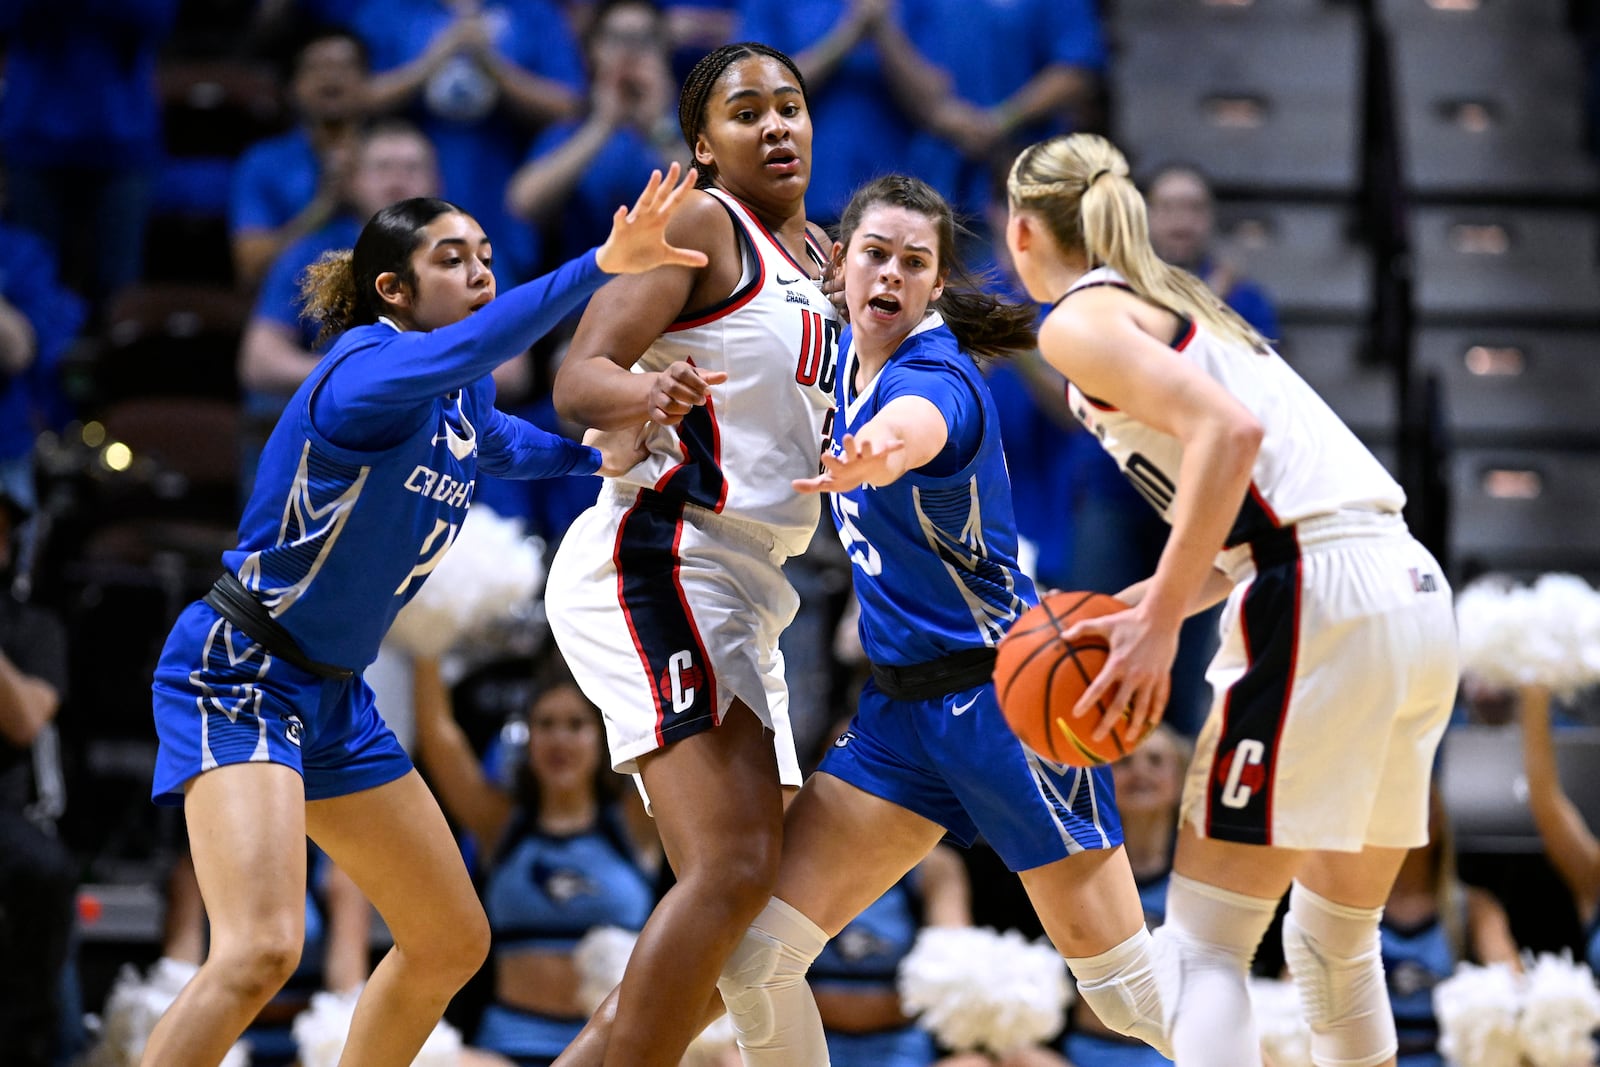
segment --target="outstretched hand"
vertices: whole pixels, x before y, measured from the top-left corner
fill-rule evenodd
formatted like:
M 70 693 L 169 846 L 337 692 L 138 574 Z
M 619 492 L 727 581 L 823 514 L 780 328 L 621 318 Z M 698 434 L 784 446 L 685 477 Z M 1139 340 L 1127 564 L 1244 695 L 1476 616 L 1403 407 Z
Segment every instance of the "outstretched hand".
M 648 416 L 651 422 L 664 426 L 676 426 L 693 408 L 707 403 L 711 387 L 727 381 L 727 372 L 703 370 L 686 361 L 677 361 L 654 375 L 647 403 Z
M 680 165 L 673 161 L 664 177 L 659 170 L 655 171 L 632 209 L 619 207 L 613 217 L 612 229 L 606 241 L 598 250 L 596 258 L 601 270 L 614 274 L 642 273 L 662 265 L 676 265 L 696 268 L 705 266 L 709 260 L 703 252 L 676 247 L 666 242 L 665 233 L 668 223 L 695 185 L 698 172 L 691 166 L 679 181 Z
M 823 473 L 817 477 L 792 480 L 792 486 L 796 491 L 809 493 L 832 492 L 846 492 L 868 482 L 886 483 L 898 474 L 891 466 L 891 457 L 904 449 L 904 441 L 897 439 L 890 439 L 875 447 L 871 441 L 862 442 L 849 433 L 840 441 L 838 453 L 829 452 L 822 455 Z

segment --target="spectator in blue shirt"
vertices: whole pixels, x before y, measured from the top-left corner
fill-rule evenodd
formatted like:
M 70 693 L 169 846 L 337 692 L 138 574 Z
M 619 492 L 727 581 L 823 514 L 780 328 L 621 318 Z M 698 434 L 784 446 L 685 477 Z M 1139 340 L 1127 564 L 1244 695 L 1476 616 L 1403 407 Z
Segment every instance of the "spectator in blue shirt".
M 547 128 L 535 141 L 526 161 L 514 175 L 507 189 L 507 204 L 512 214 L 543 230 L 546 258 L 562 260 L 599 242 L 609 230 L 612 212 L 656 169 L 664 169 L 674 159 L 690 162 L 676 120 L 677 87 L 670 73 L 664 15 L 651 0 L 609 0 L 600 7 L 585 39 L 592 77 L 589 113 L 585 119 L 559 122 Z
M 414 197 L 436 195 L 440 184 L 434 148 L 416 128 L 400 120 L 388 120 L 370 127 L 361 137 L 354 152 L 354 163 L 339 195 L 339 209 L 323 226 L 290 245 L 269 269 L 242 338 L 238 372 L 244 398 L 245 425 L 241 461 L 241 491 L 247 497 L 253 484 L 255 463 L 265 436 L 290 398 L 321 357 L 316 325 L 301 319 L 300 279 L 305 269 L 332 250 L 351 248 L 366 221 L 387 204 Z
M 37 502 L 33 477 L 33 450 L 37 433 L 58 420 L 52 416 L 65 405 L 56 379 L 62 357 L 77 334 L 86 314 L 82 300 L 58 283 L 50 248 L 34 234 L 0 223 L 0 496 L 10 497 L 24 513 L 34 511 Z
M 511 221 L 504 205 L 506 187 L 533 134 L 548 123 L 574 116 L 581 107 L 584 78 L 580 53 L 565 16 L 553 0 L 364 0 L 351 25 L 368 47 L 374 76 L 368 83 L 369 102 L 376 113 L 408 109 L 438 150 L 445 195 L 473 215 L 488 232 L 497 234 L 498 269 L 512 277 L 527 277 L 540 258 L 529 231 Z
M 250 147 L 241 157 L 234 172 L 229 223 L 236 277 L 244 287 L 254 288 L 271 264 L 288 245 L 324 226 L 340 208 L 344 181 L 348 174 L 353 145 L 363 113 L 367 61 L 364 47 L 356 37 L 344 31 L 325 31 L 312 36 L 295 55 L 288 90 L 300 120 L 293 130 Z
M 901 165 L 913 128 L 896 101 L 884 73 L 884 51 L 905 53 L 906 45 L 895 23 L 888 16 L 888 0 L 813 0 L 802 5 L 785 0 L 741 0 L 738 34 L 741 39 L 761 41 L 792 55 L 805 79 L 816 130 L 815 157 L 828 163 L 815 169 L 806 202 L 811 217 L 826 221 L 836 220 L 856 187 Z
M 0 157 L 5 160 L 12 220 L 42 236 L 57 252 L 65 279 L 98 307 L 116 290 L 138 277 L 151 188 L 150 174 L 161 152 L 160 116 L 155 83 L 156 52 L 173 25 L 179 0 L 8 0 L 0 5 L 0 38 L 5 40 L 5 92 L 0 94 Z
M 920 0 L 916 5 L 900 5 L 897 21 L 909 46 L 902 48 L 895 35 L 879 35 L 884 68 L 906 113 L 920 117 L 925 127 L 912 136 L 904 166 L 946 193 L 958 210 L 976 218 L 982 214 L 992 181 L 990 160 L 1009 142 L 1016 147 L 1082 125 L 1077 115 L 1096 95 L 1107 56 L 1093 0 Z
M 1275 340 L 1278 336 L 1277 312 L 1272 300 L 1260 286 L 1242 275 L 1238 267 L 1214 253 L 1214 198 L 1208 178 L 1194 166 L 1174 163 L 1155 172 L 1146 183 L 1150 240 L 1160 258 L 1203 279 L 1211 289 L 1263 336 Z

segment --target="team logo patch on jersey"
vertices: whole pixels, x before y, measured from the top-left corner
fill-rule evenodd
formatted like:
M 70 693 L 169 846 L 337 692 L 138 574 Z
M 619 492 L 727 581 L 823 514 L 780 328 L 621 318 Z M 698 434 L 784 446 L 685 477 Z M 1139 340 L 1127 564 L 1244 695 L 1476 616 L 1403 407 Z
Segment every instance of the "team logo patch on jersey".
M 804 305 L 809 307 L 810 302 L 804 293 L 793 290 L 785 290 L 785 297 L 787 302 Z
M 833 742 L 833 747 L 838 748 L 844 748 L 848 746 L 852 740 L 854 740 L 856 735 L 852 731 L 846 730 L 839 735 Z
M 1408 569 L 1414 592 L 1421 593 L 1428 593 L 1437 592 L 1439 588 L 1437 576 L 1430 573 L 1423 573 L 1417 568 L 1413 567 Z
M 297 714 L 284 715 L 284 735 L 286 740 L 297 747 L 301 747 L 301 741 L 304 723 Z
M 668 669 L 662 672 L 657 683 L 659 699 L 670 707 L 673 713 L 680 714 L 693 706 L 697 694 L 704 685 L 704 673 L 701 667 L 693 662 L 692 654 L 685 649 L 670 656 Z
M 1237 744 L 1233 750 L 1217 759 L 1214 774 L 1216 783 L 1223 787 L 1221 801 L 1224 806 L 1237 809 L 1244 808 L 1253 796 L 1257 795 L 1266 783 L 1265 747 L 1260 740 L 1246 739 Z

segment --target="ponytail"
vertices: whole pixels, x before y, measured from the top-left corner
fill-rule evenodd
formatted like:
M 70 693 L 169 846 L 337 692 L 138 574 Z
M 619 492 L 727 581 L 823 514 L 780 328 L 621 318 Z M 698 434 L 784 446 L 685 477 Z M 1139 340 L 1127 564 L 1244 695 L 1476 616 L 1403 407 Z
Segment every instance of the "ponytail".
M 1161 261 L 1150 244 L 1146 205 L 1131 178 L 1126 158 L 1108 141 L 1096 135 L 1079 133 L 1056 138 L 1027 147 L 1013 165 L 1007 185 L 1012 208 L 1038 216 L 1063 250 L 1081 252 L 1090 268 L 1105 265 L 1119 273 L 1139 296 L 1172 312 L 1203 322 L 1213 333 L 1261 352 L 1268 348 L 1267 340 L 1229 307 L 1195 275 Z
M 302 306 L 301 319 L 319 326 L 315 344 L 320 347 L 352 326 L 357 300 L 357 292 L 353 268 L 353 255 L 350 249 L 327 251 L 301 273 L 299 291 Z

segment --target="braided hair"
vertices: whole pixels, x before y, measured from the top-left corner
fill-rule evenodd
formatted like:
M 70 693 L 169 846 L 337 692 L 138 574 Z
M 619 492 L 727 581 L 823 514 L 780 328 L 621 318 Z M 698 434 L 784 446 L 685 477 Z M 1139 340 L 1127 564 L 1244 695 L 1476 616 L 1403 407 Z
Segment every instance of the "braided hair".
M 707 109 L 711 91 L 729 67 L 739 60 L 754 57 L 770 58 L 782 64 L 793 76 L 809 108 L 809 99 L 805 81 L 794 61 L 785 53 L 759 42 L 740 42 L 722 46 L 702 57 L 689 72 L 680 91 L 679 123 L 686 144 L 692 153 L 706 123 Z M 715 164 L 696 163 L 700 175 L 698 185 L 703 188 L 711 184 L 715 176 Z

